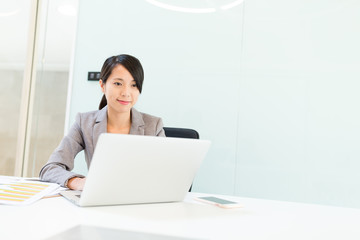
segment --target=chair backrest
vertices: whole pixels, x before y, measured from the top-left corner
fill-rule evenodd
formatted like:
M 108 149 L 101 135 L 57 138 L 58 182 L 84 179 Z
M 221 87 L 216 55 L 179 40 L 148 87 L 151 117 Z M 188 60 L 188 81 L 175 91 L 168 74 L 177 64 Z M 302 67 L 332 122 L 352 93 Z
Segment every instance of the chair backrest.
M 194 129 L 182 128 L 164 127 L 165 135 L 168 137 L 188 138 L 199 139 L 199 133 L 195 130 Z
M 194 129 L 182 128 L 164 127 L 165 135 L 168 137 L 186 138 L 200 139 L 199 138 L 199 133 L 195 130 Z M 189 191 L 190 193 L 192 189 L 192 185 L 191 184 Z

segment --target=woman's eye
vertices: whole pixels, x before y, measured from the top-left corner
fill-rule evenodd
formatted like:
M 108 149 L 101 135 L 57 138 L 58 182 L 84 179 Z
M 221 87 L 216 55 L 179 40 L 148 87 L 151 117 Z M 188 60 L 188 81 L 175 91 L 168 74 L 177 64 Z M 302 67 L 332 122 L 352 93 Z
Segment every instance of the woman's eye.
M 118 82 L 113 83 L 117 86 L 121 86 L 122 84 Z
M 133 87 L 137 87 L 137 85 L 135 84 L 130 85 Z

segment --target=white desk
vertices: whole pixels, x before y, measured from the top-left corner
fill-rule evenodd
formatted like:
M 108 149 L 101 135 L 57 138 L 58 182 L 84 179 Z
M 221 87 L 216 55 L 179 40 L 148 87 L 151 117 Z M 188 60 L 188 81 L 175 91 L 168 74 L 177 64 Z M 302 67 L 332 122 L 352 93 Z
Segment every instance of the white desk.
M 29 206 L 17 207 L 0 205 L 0 240 L 15 239 L 44 239 L 55 235 L 79 225 L 87 225 L 126 230 L 205 239 L 263 239 L 286 240 L 302 239 L 330 240 L 335 239 L 360 240 L 360 209 L 354 209 L 305 204 L 245 198 L 235 197 L 226 197 L 227 199 L 238 201 L 245 206 L 241 209 L 223 209 L 210 205 L 195 202 L 191 199 L 197 195 L 205 195 L 202 194 L 189 193 L 185 202 L 177 203 L 153 204 L 101 207 L 79 208 L 61 197 L 43 199 Z

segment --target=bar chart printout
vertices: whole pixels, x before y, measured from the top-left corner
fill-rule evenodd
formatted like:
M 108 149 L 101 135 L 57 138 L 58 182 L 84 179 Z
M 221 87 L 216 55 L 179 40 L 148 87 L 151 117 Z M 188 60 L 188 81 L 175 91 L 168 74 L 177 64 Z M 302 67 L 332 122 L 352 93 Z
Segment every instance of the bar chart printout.
M 57 189 L 60 185 L 53 183 L 47 183 L 38 181 L 26 180 L 22 178 L 0 176 L 0 204 L 13 205 L 27 205 L 32 203 L 51 193 Z

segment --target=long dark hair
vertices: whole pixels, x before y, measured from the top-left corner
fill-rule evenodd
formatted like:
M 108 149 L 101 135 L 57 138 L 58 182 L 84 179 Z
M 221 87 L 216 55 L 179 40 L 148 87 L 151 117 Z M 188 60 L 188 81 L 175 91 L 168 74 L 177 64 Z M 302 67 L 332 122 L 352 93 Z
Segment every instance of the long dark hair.
M 139 60 L 136 58 L 130 55 L 124 54 L 120 54 L 122 55 L 112 56 L 106 59 L 102 67 L 100 75 L 100 78 L 104 84 L 105 84 L 108 78 L 111 74 L 113 69 L 118 65 L 121 65 L 127 69 L 130 73 L 134 79 L 136 83 L 136 86 L 141 94 L 144 77 L 144 72 L 141 64 Z M 99 110 L 106 106 L 107 102 L 106 98 L 104 94 L 99 105 Z

